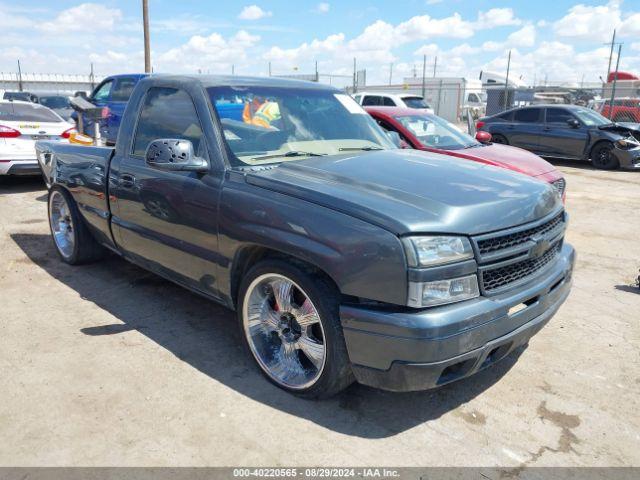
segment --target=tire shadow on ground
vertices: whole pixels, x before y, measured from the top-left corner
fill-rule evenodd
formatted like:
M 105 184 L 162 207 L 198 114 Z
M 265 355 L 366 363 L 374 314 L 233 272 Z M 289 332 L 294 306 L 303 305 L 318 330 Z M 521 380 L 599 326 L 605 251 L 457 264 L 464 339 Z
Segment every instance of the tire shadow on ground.
M 355 384 L 329 400 L 319 401 L 304 400 L 282 391 L 267 381 L 244 349 L 235 317 L 235 313 L 138 267 L 114 255 L 97 264 L 75 267 L 64 264 L 56 254 L 49 235 L 16 233 L 10 236 L 29 259 L 55 279 L 76 291 L 84 301 L 89 301 L 117 318 L 122 323 L 81 328 L 82 333 L 92 336 L 115 335 L 135 329 L 194 368 L 255 401 L 311 421 L 328 429 L 348 435 L 365 438 L 386 438 L 438 418 L 475 398 L 500 380 L 516 362 L 523 350 L 519 350 L 492 367 L 466 379 L 431 391 L 406 393 L 386 392 Z M 92 362 L 91 357 L 77 361 Z

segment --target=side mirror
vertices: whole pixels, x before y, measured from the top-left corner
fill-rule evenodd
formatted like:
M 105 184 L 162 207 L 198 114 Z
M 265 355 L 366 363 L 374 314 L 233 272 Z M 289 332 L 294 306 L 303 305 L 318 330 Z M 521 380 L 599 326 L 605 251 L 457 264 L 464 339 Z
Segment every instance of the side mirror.
M 492 135 L 488 132 L 484 131 L 478 131 L 475 136 L 476 140 L 481 143 L 486 144 L 490 143 L 492 139 Z
M 567 122 L 568 125 L 573 128 L 577 128 L 580 126 L 580 122 L 578 120 L 574 119 L 568 119 Z
M 395 146 L 399 148 L 402 148 L 401 139 L 400 134 L 399 136 L 398 132 L 392 131 L 386 131 L 386 133 Z
M 174 171 L 195 171 L 202 172 L 208 170 L 208 162 L 203 158 L 197 157 L 194 152 L 193 145 L 190 140 L 176 139 L 159 139 L 151 142 L 148 146 L 145 155 L 145 162 L 151 167 L 163 170 Z

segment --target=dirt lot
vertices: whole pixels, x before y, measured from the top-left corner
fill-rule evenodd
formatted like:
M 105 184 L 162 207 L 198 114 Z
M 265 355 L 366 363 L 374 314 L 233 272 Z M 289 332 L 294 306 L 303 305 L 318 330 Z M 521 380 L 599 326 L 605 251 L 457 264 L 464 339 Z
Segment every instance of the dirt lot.
M 579 252 L 574 287 L 567 303 L 517 360 L 511 357 L 489 371 L 437 391 L 407 394 L 386 393 L 356 385 L 333 400 L 318 402 L 300 400 L 278 390 L 263 379 L 244 354 L 232 313 L 117 258 L 90 266 L 70 268 L 58 261 L 49 237 L 46 219 L 46 193 L 39 180 L 4 181 L 0 187 L 0 434 L 0 465 L 160 466 L 165 465 L 476 465 L 486 466 L 557 465 L 640 465 L 640 293 L 631 286 L 640 266 L 640 172 L 600 172 L 569 164 L 560 166 L 568 180 L 569 240 Z

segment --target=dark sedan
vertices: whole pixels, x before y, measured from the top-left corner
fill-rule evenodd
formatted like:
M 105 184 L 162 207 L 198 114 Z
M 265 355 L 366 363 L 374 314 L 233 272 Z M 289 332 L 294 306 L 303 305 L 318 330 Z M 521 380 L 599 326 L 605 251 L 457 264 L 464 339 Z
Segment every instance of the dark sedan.
M 632 125 L 619 125 L 590 109 L 572 105 L 537 105 L 508 110 L 499 114 L 482 118 L 477 123 L 477 129 L 491 133 L 493 142 L 511 145 L 526 149 L 544 157 L 590 160 L 595 168 L 606 169 L 627 168 L 640 169 L 640 131 Z

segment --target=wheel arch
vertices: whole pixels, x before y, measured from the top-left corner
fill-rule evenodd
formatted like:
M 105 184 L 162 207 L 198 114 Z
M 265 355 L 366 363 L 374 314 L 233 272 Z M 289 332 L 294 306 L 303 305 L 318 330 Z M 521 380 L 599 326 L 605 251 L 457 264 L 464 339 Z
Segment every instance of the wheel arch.
M 290 261 L 303 268 L 312 274 L 320 276 L 339 292 L 341 292 L 337 282 L 321 267 L 310 261 L 274 248 L 256 244 L 250 244 L 239 249 L 234 258 L 230 271 L 230 289 L 231 301 L 234 309 L 237 305 L 239 290 L 242 280 L 248 271 L 255 265 L 262 261 L 270 259 L 276 259 Z

